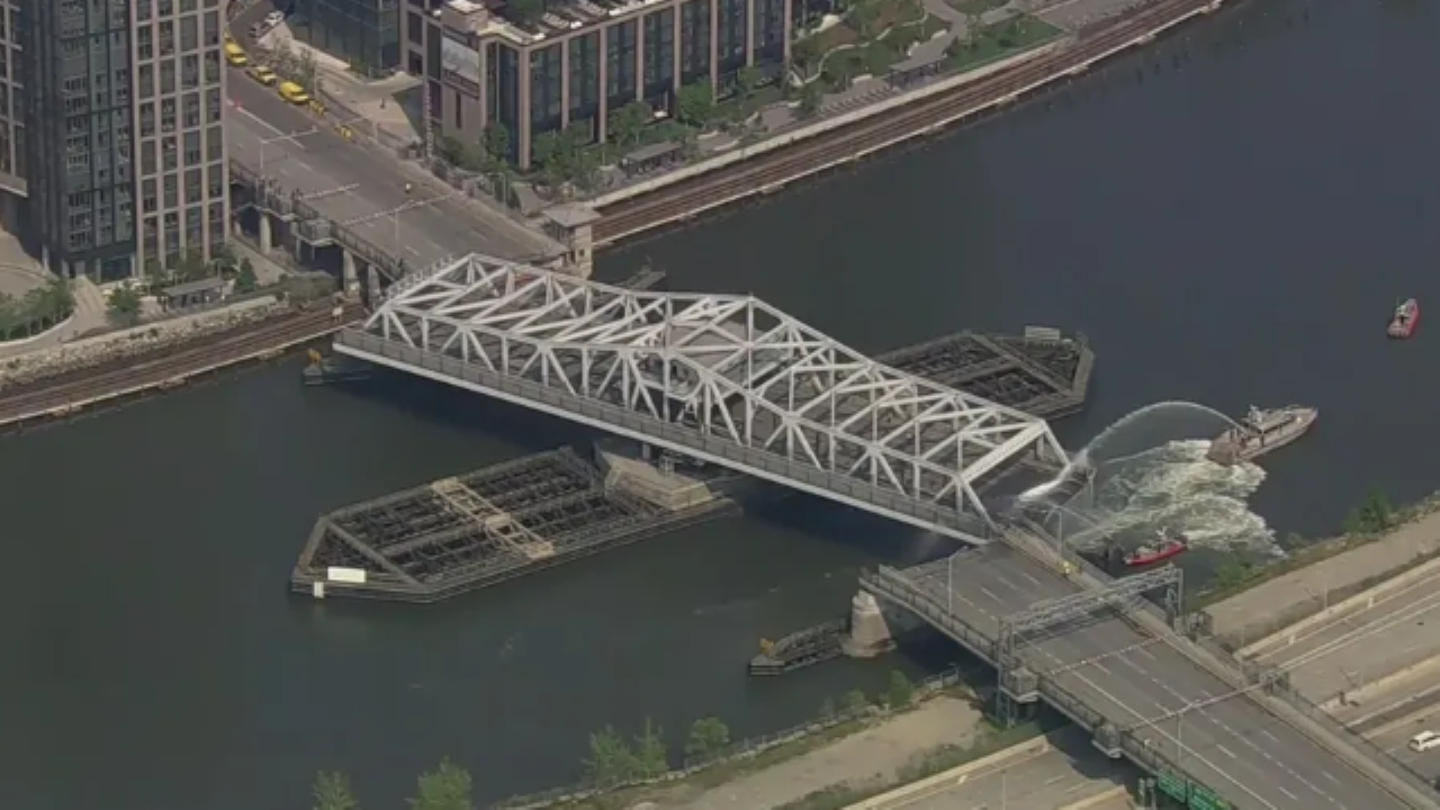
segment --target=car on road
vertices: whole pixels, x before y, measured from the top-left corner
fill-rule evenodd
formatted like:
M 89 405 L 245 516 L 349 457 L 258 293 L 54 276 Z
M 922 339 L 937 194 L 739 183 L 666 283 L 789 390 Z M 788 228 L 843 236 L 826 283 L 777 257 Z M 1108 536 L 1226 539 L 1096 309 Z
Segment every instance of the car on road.
M 224 55 L 227 62 L 232 66 L 241 67 L 248 65 L 248 58 L 244 50 L 237 44 L 232 41 L 226 43 L 223 47 Z
M 278 78 L 277 74 L 267 66 L 259 65 L 250 68 L 247 72 L 252 78 L 261 84 L 267 86 L 273 85 L 277 82 Z
M 279 95 L 285 100 L 293 104 L 300 105 L 308 104 L 310 101 L 310 97 L 304 88 L 297 83 L 289 81 L 279 83 L 278 90 Z
M 1428 730 L 1419 733 L 1412 737 L 1408 744 L 1409 749 L 1415 752 L 1424 752 L 1440 746 L 1440 733 Z

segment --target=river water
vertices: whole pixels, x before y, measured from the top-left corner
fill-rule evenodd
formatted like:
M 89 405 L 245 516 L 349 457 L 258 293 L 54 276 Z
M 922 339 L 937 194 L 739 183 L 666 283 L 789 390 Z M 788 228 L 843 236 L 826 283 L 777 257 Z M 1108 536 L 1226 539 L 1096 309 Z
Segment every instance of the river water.
M 9 577 L 0 602 L 0 806 L 32 809 L 189 807 L 223 810 L 304 806 L 315 769 L 349 770 L 370 807 L 397 807 L 419 771 L 448 754 L 471 770 L 483 800 L 575 778 L 589 732 L 608 723 L 633 731 L 649 716 L 676 733 L 699 715 L 720 715 L 741 735 L 795 723 L 850 686 L 878 687 L 890 667 L 935 668 L 952 657 L 943 647 L 873 664 L 843 663 L 760 684 L 742 675 L 757 640 L 843 611 L 858 566 L 934 554 L 933 539 L 803 498 L 430 608 L 312 602 L 286 597 L 286 575 L 317 513 L 354 500 L 585 437 L 570 427 L 419 382 L 398 382 L 367 393 L 301 389 L 295 361 L 0 443 L 0 541 Z M 620 277 L 649 256 L 681 288 L 752 292 L 860 348 L 873 351 L 965 327 L 1007 330 L 1039 323 L 1087 331 L 1102 359 L 1090 411 L 1059 429 L 1077 447 L 1118 417 L 1152 400 L 1196 400 L 1226 410 L 1296 400 L 1321 406 L 1323 427 L 1275 460 L 1252 503 L 1279 530 L 1326 532 L 1373 485 L 1407 499 L 1440 487 L 1440 474 L 1422 449 L 1440 440 L 1428 408 L 1437 396 L 1435 341 L 1388 345 L 1380 334 L 1396 295 L 1439 301 L 1433 269 L 1440 252 L 1440 121 L 1431 78 L 1440 74 L 1440 8 L 1418 1 L 1267 0 L 1221 15 L 1050 97 L 975 129 L 601 259 L 601 276 Z

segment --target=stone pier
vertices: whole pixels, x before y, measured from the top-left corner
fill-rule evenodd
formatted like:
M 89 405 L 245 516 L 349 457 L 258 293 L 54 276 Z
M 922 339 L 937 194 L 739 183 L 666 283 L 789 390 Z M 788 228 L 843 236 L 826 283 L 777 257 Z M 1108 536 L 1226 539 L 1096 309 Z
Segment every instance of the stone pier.
M 842 641 L 842 650 L 846 655 L 856 658 L 871 658 L 892 650 L 895 646 L 891 630 L 878 602 L 870 593 L 861 591 L 852 598 L 852 607 L 849 636 Z

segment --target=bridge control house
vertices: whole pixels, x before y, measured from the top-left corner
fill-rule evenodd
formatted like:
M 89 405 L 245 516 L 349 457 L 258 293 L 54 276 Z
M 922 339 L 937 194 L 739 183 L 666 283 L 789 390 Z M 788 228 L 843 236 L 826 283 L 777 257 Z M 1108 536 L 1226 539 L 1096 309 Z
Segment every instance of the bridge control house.
M 568 131 L 597 142 L 607 138 L 607 123 L 617 111 L 638 100 L 648 104 L 657 119 L 673 114 L 679 88 L 703 82 L 723 98 L 739 70 L 751 65 L 767 76 L 777 76 L 787 61 L 792 20 L 790 0 L 406 0 L 402 22 L 403 68 L 413 75 L 426 77 L 427 109 L 434 137 L 446 136 L 475 145 L 493 123 L 506 129 L 512 158 L 521 168 L 530 168 L 533 140 L 546 132 Z

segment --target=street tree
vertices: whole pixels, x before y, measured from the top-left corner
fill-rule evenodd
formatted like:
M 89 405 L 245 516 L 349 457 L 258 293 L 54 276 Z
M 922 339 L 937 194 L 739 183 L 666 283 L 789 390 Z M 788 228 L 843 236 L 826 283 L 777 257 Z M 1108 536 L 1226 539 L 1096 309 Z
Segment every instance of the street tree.
M 115 325 L 123 327 L 133 326 L 139 322 L 142 309 L 142 300 L 140 291 L 131 285 L 126 283 L 111 291 L 107 305 L 107 316 Z
M 347 776 L 339 772 L 322 772 L 317 774 L 313 789 L 314 810 L 359 810 L 359 803 L 353 794 Z
M 194 281 L 209 277 L 211 269 L 205 261 L 203 253 L 197 249 L 190 249 L 183 255 L 176 268 L 176 273 L 179 278 L 185 281 Z
M 296 56 L 293 79 L 309 90 L 312 96 L 318 93 L 315 84 L 318 77 L 318 67 L 314 50 L 308 47 L 300 47 Z
M 685 746 L 685 756 L 690 759 L 704 759 L 714 755 L 730 744 L 730 733 L 727 725 L 718 718 L 712 716 L 698 719 L 693 723 Z
M 639 771 L 639 763 L 638 758 L 621 735 L 609 726 L 591 734 L 589 743 L 590 755 L 584 762 L 586 778 L 589 783 L 597 787 L 611 787 L 633 779 Z
M 296 74 L 297 56 L 289 38 L 279 38 L 273 46 L 270 55 L 271 67 L 278 73 L 288 78 Z
M 413 810 L 475 810 L 472 794 L 473 790 L 472 778 L 468 771 L 452 763 L 448 758 L 444 758 L 436 769 L 422 774 L 417 780 L 417 795 L 408 801 Z
M 713 117 L 715 104 L 713 92 L 708 82 L 697 82 L 681 87 L 677 94 L 676 102 L 677 116 L 682 123 L 697 128 L 703 128 L 708 125 Z

